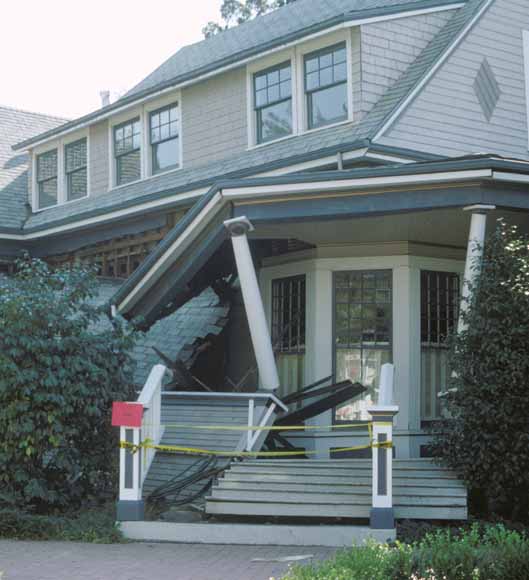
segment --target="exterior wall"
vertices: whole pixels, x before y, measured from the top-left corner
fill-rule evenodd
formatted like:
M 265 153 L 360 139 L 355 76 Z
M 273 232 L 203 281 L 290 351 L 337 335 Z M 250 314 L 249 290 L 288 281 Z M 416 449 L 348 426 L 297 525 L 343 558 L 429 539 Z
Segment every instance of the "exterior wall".
M 182 90 L 182 118 L 183 164 L 186 169 L 220 160 L 245 150 L 247 146 L 246 72 L 243 67 Z
M 109 178 L 109 152 L 108 123 L 104 121 L 90 127 L 89 152 L 90 195 L 97 196 L 108 192 Z
M 398 120 L 379 141 L 383 144 L 414 148 L 429 152 L 453 156 L 482 152 L 492 152 L 507 156 L 528 159 L 528 133 L 524 82 L 522 29 L 529 30 L 529 13 L 526 0 L 496 0 Z M 473 87 L 474 82 L 485 57 L 486 57 L 500 87 L 501 95 L 489 123 L 484 115 Z
M 431 253 L 431 257 L 390 252 L 386 244 L 379 255 L 369 252 L 362 258 L 350 247 L 351 257 L 343 257 L 343 250 L 337 250 L 337 258 L 317 258 L 262 268 L 260 275 L 261 289 L 267 315 L 271 314 L 271 283 L 273 279 L 306 273 L 307 279 L 307 353 L 305 359 L 305 382 L 309 384 L 333 373 L 333 272 L 343 270 L 368 270 L 391 269 L 393 273 L 393 326 L 392 349 L 395 372 L 394 397 L 400 409 L 395 421 L 396 428 L 397 458 L 419 457 L 420 444 L 426 443 L 425 433 L 420 429 L 421 355 L 420 330 L 420 270 L 454 271 L 462 275 L 464 268 L 464 251 L 458 252 L 462 259 L 453 259 L 454 249 L 446 249 L 446 257 L 442 257 L 443 249 L 421 248 L 419 254 Z M 300 434 L 288 435 L 293 441 L 320 452 L 319 457 L 328 457 L 330 449 L 365 443 L 365 434 L 321 431 L 316 430 L 308 435 Z M 329 411 L 309 421 L 313 425 L 332 425 L 333 413 Z M 395 252 L 402 252 L 402 244 L 395 243 Z
M 363 25 L 361 29 L 362 97 L 362 114 L 367 113 L 382 96 L 389 87 L 394 84 L 432 39 L 453 15 L 453 10 L 434 13 Z

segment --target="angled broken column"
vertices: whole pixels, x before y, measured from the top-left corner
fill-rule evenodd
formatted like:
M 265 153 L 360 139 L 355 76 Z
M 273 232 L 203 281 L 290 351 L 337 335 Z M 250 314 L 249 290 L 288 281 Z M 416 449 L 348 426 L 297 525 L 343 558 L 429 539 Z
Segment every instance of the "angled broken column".
M 255 269 L 251 254 L 246 232 L 254 230 L 252 224 L 245 216 L 224 221 L 224 224 L 230 233 L 247 318 L 260 378 L 263 387 L 267 390 L 276 390 L 279 385 L 279 378 L 269 330 Z

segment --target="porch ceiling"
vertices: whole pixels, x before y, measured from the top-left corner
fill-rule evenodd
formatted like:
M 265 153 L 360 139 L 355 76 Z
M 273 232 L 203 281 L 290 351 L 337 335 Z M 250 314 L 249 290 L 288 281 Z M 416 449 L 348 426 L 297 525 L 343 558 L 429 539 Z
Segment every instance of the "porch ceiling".
M 342 219 L 301 221 L 284 223 L 262 223 L 257 225 L 252 237 L 258 239 L 269 239 L 294 238 L 317 246 L 400 241 L 407 241 L 466 248 L 470 221 L 470 213 L 457 208 L 443 210 L 438 210 Z M 488 231 L 495 227 L 496 220 L 502 217 L 509 223 L 518 225 L 522 231 L 529 233 L 529 213 L 516 212 L 499 209 L 491 213 L 488 222 Z

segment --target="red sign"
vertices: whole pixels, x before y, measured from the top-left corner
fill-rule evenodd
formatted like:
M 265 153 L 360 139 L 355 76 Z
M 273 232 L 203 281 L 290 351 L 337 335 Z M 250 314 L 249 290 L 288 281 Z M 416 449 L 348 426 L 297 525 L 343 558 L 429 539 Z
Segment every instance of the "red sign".
M 114 402 L 112 408 L 112 426 L 137 428 L 141 427 L 143 414 L 143 405 L 139 403 Z

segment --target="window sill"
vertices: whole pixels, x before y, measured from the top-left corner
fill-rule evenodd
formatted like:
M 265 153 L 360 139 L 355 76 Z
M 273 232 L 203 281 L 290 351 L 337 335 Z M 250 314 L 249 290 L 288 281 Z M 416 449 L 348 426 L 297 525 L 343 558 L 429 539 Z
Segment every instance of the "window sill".
M 162 172 L 146 176 L 146 177 L 123 184 L 110 187 L 108 191 L 109 193 L 116 190 L 119 190 L 126 187 L 144 182 L 166 175 L 178 172 L 184 168 L 181 166 L 175 168 Z
M 286 141 L 290 139 L 317 132 L 327 129 L 337 127 L 351 123 L 355 120 L 352 117 L 345 120 L 315 128 L 311 129 L 306 129 L 302 131 L 295 132 L 287 136 L 283 137 L 263 143 L 255 144 L 247 147 L 247 151 L 250 151 L 262 148 L 268 146 Z
M 32 206 L 32 213 L 35 214 L 59 207 L 76 203 L 84 200 L 90 197 L 90 193 L 84 196 L 84 197 L 73 200 L 67 200 L 62 202 L 58 202 L 57 204 L 43 208 L 33 208 Z

